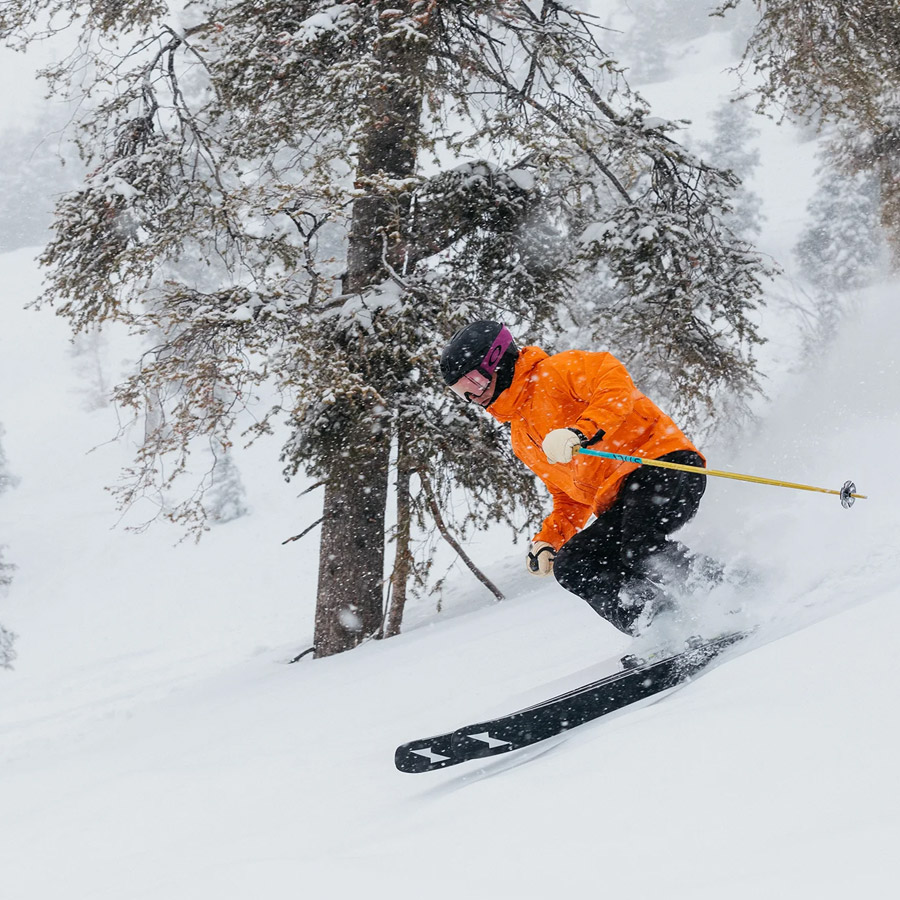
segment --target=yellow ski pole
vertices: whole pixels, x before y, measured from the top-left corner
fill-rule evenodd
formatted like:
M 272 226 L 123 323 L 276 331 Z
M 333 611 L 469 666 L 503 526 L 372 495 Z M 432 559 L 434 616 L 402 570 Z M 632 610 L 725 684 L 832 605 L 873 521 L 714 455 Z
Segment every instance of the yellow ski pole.
M 704 468 L 675 463 L 601 451 L 581 447 L 579 452 L 583 454 L 636 464 L 677 470 L 750 482 L 836 495 L 840 497 L 843 508 L 850 508 L 857 499 L 867 499 L 866 495 L 856 493 L 856 485 L 851 481 L 846 481 L 840 490 L 836 490 L 760 477 Z

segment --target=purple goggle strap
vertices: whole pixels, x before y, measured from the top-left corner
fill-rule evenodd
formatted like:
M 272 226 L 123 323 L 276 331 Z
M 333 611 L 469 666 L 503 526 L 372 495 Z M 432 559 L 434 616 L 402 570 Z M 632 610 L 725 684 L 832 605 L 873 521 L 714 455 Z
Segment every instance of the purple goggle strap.
M 506 326 L 502 326 L 500 331 L 485 355 L 478 368 L 489 378 L 492 377 L 501 359 L 513 340 L 511 333 Z

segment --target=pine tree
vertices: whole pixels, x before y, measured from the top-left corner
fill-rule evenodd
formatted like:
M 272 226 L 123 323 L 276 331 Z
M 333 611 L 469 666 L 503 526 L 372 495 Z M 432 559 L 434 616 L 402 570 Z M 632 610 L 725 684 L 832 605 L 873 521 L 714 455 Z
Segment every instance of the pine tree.
M 16 636 L 0 624 L 0 668 L 11 668 L 16 655 L 13 646 Z M 8 471 L 5 454 L 2 446 L 3 428 L 0 424 L 0 496 L 14 484 L 14 480 Z M 14 566 L 4 561 L 4 546 L 0 543 L 0 598 L 4 595 L 11 582 Z
M 445 338 L 472 317 L 503 318 L 518 335 L 548 345 L 575 319 L 598 335 L 616 329 L 636 357 L 647 356 L 692 422 L 709 414 L 722 390 L 744 400 L 757 389 L 753 347 L 759 341 L 749 315 L 760 298 L 761 261 L 722 224 L 737 179 L 698 161 L 671 139 L 672 124 L 652 117 L 601 47 L 591 18 L 557 0 L 429 0 L 332 3 L 325 0 L 255 0 L 193 3 L 191 25 L 169 26 L 160 5 L 107 2 L 72 5 L 95 79 L 79 142 L 91 175 L 57 205 L 55 236 L 42 257 L 51 277 L 45 298 L 79 330 L 113 319 L 160 338 L 116 399 L 137 411 L 161 399 L 166 409 L 149 432 L 120 499 L 127 504 L 156 485 L 163 457 L 175 458 L 169 481 L 185 473 L 191 445 L 200 439 L 228 446 L 240 409 L 264 383 L 276 382 L 283 399 L 252 430 L 261 436 L 282 416 L 292 429 L 283 456 L 287 476 L 302 470 L 325 484 L 315 636 L 316 655 L 341 651 L 382 632 L 385 524 L 392 455 L 398 461 L 397 504 L 418 527 L 456 489 L 468 499 L 451 521 L 456 531 L 498 520 L 517 528 L 538 507 L 534 482 L 513 463 L 504 431 L 453 401 L 441 385 L 435 365 Z M 9 40 L 33 38 L 41 15 L 70 9 L 56 0 L 30 0 L 0 15 L 0 30 Z M 392 583 L 419 576 L 405 527 L 397 530 Z M 170 517 L 203 526 L 205 515 L 184 505 Z M 62 67 L 49 74 L 61 89 L 72 72 Z M 141 35 L 134 46 L 113 39 L 130 31 Z
M 2 442 L 4 431 L 2 424 L 0 424 L 0 495 L 13 486 L 14 486 L 15 480 L 8 470 L 6 457 Z
M 58 137 L 69 117 L 49 114 L 41 118 L 40 124 L 16 124 L 0 132 L 0 159 L 4 160 L 0 172 L 0 252 L 6 252 L 23 247 L 41 245 L 48 240 L 53 211 L 53 198 L 66 189 L 72 189 L 79 183 L 81 174 L 77 160 L 63 157 Z
M 108 381 L 103 359 L 105 348 L 104 338 L 99 330 L 94 329 L 75 336 L 71 343 L 70 352 L 74 369 L 79 380 L 79 391 L 82 395 L 82 407 L 90 412 L 108 407 L 112 388 Z
M 895 268 L 900 264 L 900 132 L 900 7 L 895 0 L 842 0 L 833 3 L 822 0 L 752 0 L 760 15 L 746 46 L 743 64 L 759 81 L 759 108 L 780 108 L 784 113 L 811 122 L 847 125 L 846 134 L 859 136 L 852 153 L 846 141 L 833 160 L 846 174 L 866 170 L 878 177 L 881 202 L 881 223 L 892 248 Z M 721 14 L 740 5 L 742 0 L 728 0 L 720 7 Z
M 732 231 L 747 240 L 752 240 L 760 234 L 762 226 L 762 202 L 758 195 L 748 188 L 746 183 L 750 180 L 759 164 L 760 156 L 756 144 L 760 131 L 752 122 L 752 112 L 744 101 L 725 101 L 713 112 L 714 138 L 704 149 L 704 155 L 716 166 L 730 170 L 737 175 L 741 183 L 734 193 L 732 200 L 732 211 L 726 219 Z
M 713 0 L 678 0 L 677 4 L 669 0 L 628 0 L 617 12 L 622 21 L 615 19 L 615 26 L 605 40 L 610 50 L 627 65 L 627 73 L 632 84 L 642 84 L 661 81 L 672 76 L 678 69 L 679 60 L 677 53 L 680 47 L 682 53 L 687 42 L 707 34 L 720 25 L 711 15 L 716 6 Z
M 854 137 L 837 133 L 822 148 L 817 191 L 808 205 L 808 222 L 795 249 L 801 270 L 814 289 L 811 326 L 806 337 L 806 354 L 818 353 L 823 345 L 834 337 L 853 292 L 869 284 L 883 267 L 886 254 L 884 237 L 880 222 L 881 203 L 878 177 L 870 170 L 847 171 L 843 167 L 835 168 L 832 161 L 841 154 L 841 146 L 854 143 Z
M 230 451 L 227 449 L 219 454 L 211 471 L 211 483 L 206 504 L 210 520 L 215 523 L 224 524 L 246 515 L 249 511 L 246 501 L 246 496 L 239 470 Z
M 848 174 L 824 164 L 819 169 L 819 179 L 816 192 L 808 206 L 809 222 L 797 246 L 797 253 L 804 276 L 821 291 L 832 293 L 852 291 L 868 285 L 879 269 L 883 254 L 883 241 L 879 220 L 880 197 L 878 180 L 872 172 L 864 171 Z M 821 155 L 830 159 L 835 155 L 833 150 L 825 149 Z
M 0 668 L 11 669 L 17 654 L 13 647 L 16 639 L 16 635 L 0 625 Z

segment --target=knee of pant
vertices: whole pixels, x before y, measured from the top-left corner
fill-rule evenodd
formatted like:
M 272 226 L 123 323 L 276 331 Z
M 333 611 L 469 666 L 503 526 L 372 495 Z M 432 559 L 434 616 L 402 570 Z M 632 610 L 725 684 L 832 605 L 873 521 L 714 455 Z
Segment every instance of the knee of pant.
M 583 594 L 587 585 L 593 583 L 599 575 L 603 574 L 604 567 L 595 560 L 582 553 L 574 552 L 565 544 L 558 552 L 554 560 L 553 573 L 560 585 L 576 594 Z
M 589 599 L 599 603 L 614 602 L 618 595 L 621 579 L 620 575 L 615 571 L 582 561 L 564 558 L 562 567 L 558 566 L 558 560 L 554 562 L 554 574 L 559 584 L 567 590 L 585 599 Z

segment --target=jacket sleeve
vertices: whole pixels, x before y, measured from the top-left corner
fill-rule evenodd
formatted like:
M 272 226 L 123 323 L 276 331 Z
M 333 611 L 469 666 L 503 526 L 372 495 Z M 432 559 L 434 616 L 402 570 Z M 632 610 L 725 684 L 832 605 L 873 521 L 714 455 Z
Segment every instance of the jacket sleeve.
M 592 441 L 599 433 L 610 434 L 615 432 L 632 412 L 638 395 L 636 388 L 624 365 L 609 353 L 596 353 L 573 351 L 560 372 L 566 391 L 587 404 L 576 422 L 571 424 Z
M 553 500 L 553 509 L 549 516 L 544 520 L 541 530 L 534 536 L 533 541 L 547 541 L 556 551 L 579 531 L 583 528 L 592 513 L 590 506 L 577 502 L 562 491 L 549 487 Z

